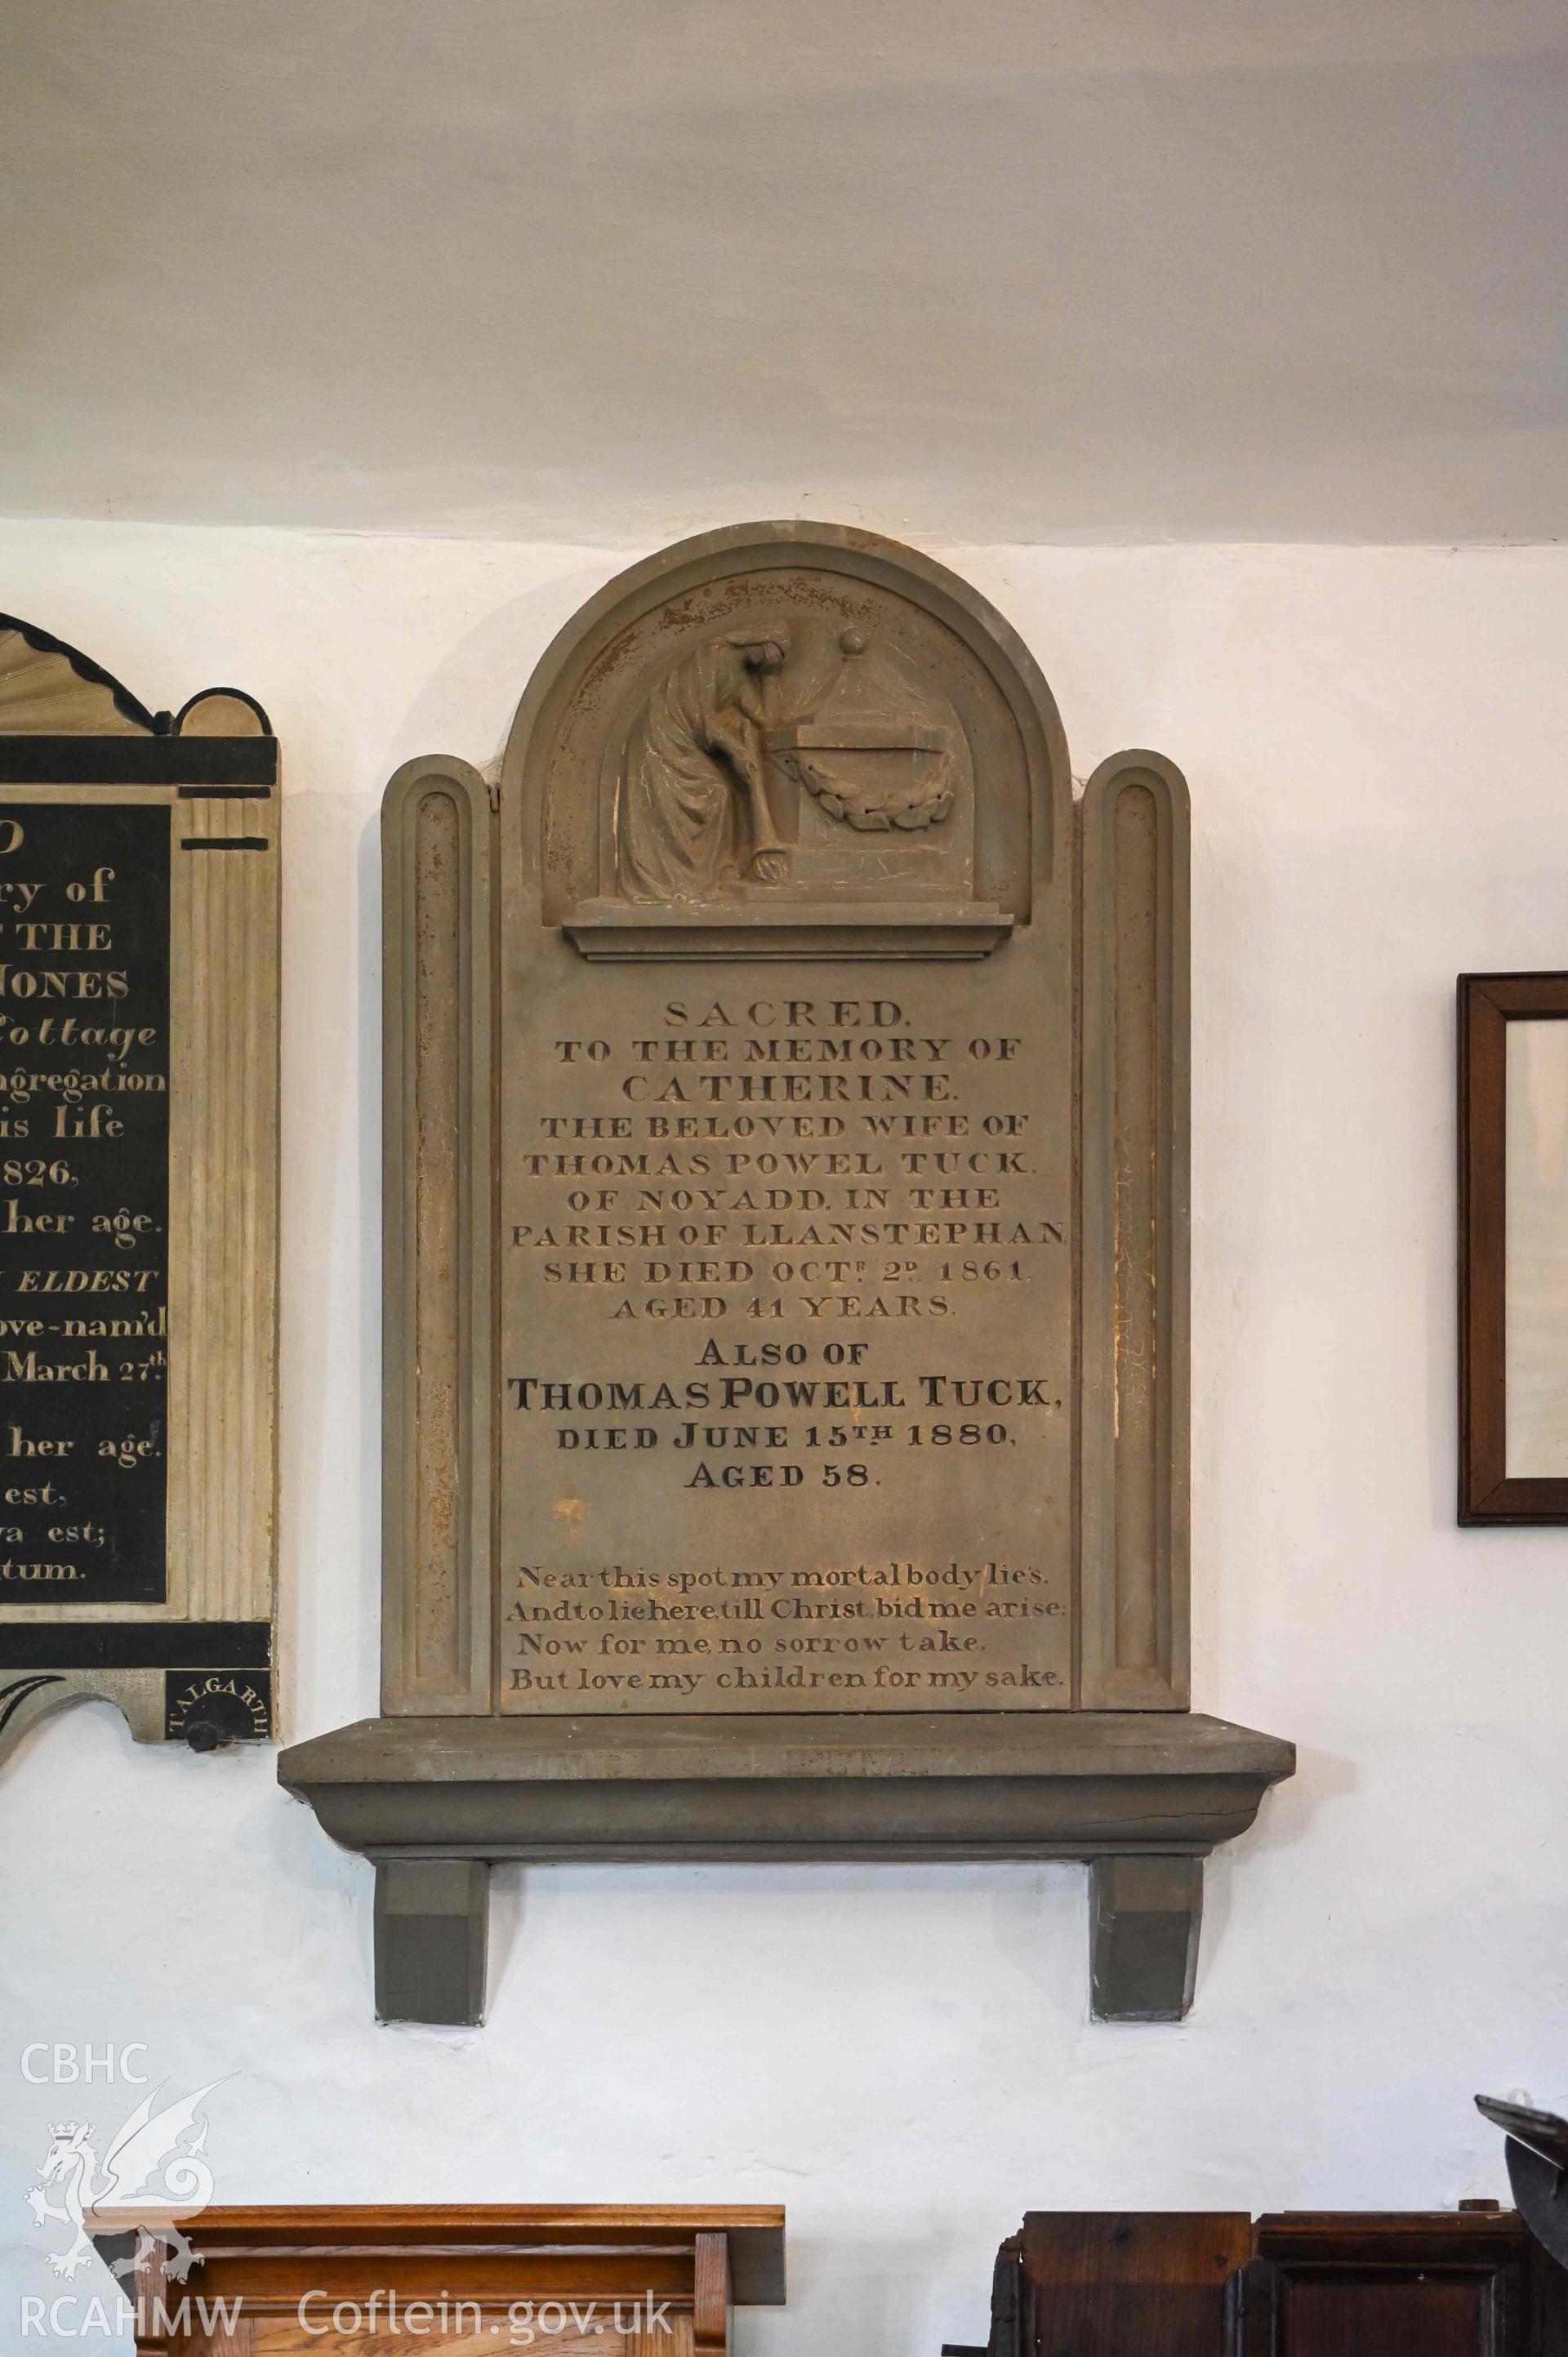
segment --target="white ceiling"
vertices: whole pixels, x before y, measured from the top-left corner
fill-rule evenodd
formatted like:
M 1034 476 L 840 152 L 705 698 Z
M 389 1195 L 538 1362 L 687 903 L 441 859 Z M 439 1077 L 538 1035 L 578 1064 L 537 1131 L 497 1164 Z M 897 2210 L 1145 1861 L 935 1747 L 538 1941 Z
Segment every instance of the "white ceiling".
M 1568 525 L 1568 0 L 10 0 L 0 38 L 0 510 L 623 542 L 765 512 L 828 516 L 945 540 L 1176 539 L 1547 540 Z

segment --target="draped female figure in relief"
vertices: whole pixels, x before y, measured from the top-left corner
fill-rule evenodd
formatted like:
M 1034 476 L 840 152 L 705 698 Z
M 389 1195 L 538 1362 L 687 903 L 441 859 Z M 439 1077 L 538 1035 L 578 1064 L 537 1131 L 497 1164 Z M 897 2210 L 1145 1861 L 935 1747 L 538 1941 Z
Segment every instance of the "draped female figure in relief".
M 779 883 L 787 872 L 787 854 L 775 830 L 767 793 L 763 734 L 768 722 L 768 684 L 784 667 L 789 648 L 781 632 L 737 634 L 699 647 L 683 658 L 653 690 L 630 730 L 617 818 L 617 867 L 621 892 L 639 902 L 699 901 L 713 897 L 727 875 L 741 870 L 756 882 Z

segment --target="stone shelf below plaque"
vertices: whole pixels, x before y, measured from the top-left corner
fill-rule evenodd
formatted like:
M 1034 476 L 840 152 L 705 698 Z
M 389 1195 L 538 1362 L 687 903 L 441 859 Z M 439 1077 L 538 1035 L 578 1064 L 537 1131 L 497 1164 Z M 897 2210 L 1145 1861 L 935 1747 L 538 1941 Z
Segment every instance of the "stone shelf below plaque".
M 376 1996 L 382 2018 L 464 2023 L 483 2018 L 488 1865 L 494 1862 L 1074 1859 L 1090 1862 L 1092 2010 L 1100 2019 L 1177 2020 L 1190 2004 L 1201 1913 L 1203 1857 L 1251 1825 L 1267 1786 L 1294 1772 L 1292 1744 L 1199 1714 L 1060 1713 L 754 1717 L 385 1717 L 363 1721 L 292 1748 L 280 1758 L 280 1781 L 312 1806 L 328 1834 L 376 1863 Z

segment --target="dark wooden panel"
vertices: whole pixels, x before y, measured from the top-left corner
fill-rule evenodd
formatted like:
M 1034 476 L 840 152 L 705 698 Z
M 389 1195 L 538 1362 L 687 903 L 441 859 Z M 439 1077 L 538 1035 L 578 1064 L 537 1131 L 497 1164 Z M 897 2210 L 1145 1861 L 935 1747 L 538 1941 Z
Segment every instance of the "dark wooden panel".
M 1392 2357 L 1392 2352 L 1407 2351 L 1421 2357 L 1485 2357 L 1511 2345 L 1507 2331 L 1496 2283 L 1444 2278 L 1417 2282 L 1326 2276 L 1283 2285 L 1274 2347 L 1293 2357 Z
M 1513 2212 L 1470 2211 L 1447 2213 L 1305 2213 L 1251 2220 L 1240 2213 L 1029 2213 L 1020 2235 L 1002 2245 L 993 2289 L 989 2357 L 1568 2357 L 1568 2276 L 1540 2252 Z
M 1023 2233 L 1025 2287 L 1024 2348 L 1040 2357 L 1221 2357 L 1231 2281 L 1248 2260 L 1251 2240 L 1251 2222 L 1244 2213 L 1029 2213 Z
M 1473 2212 L 1438 2214 L 1316 2213 L 1261 2219 L 1255 2232 L 1257 2261 L 1247 2280 L 1245 2357 L 1389 2357 L 1406 2349 L 1423 2357 L 1527 2357 L 1526 2233 L 1515 2213 Z

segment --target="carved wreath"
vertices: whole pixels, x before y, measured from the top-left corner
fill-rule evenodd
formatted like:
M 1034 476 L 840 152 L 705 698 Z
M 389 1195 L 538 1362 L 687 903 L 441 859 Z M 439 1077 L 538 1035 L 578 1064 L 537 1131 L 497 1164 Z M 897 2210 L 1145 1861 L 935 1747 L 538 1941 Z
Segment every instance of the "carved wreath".
M 912 778 L 899 780 L 846 780 L 807 750 L 797 748 L 782 758 L 830 816 L 861 831 L 919 830 L 945 820 L 953 805 L 952 753 L 948 748 L 941 750 Z

